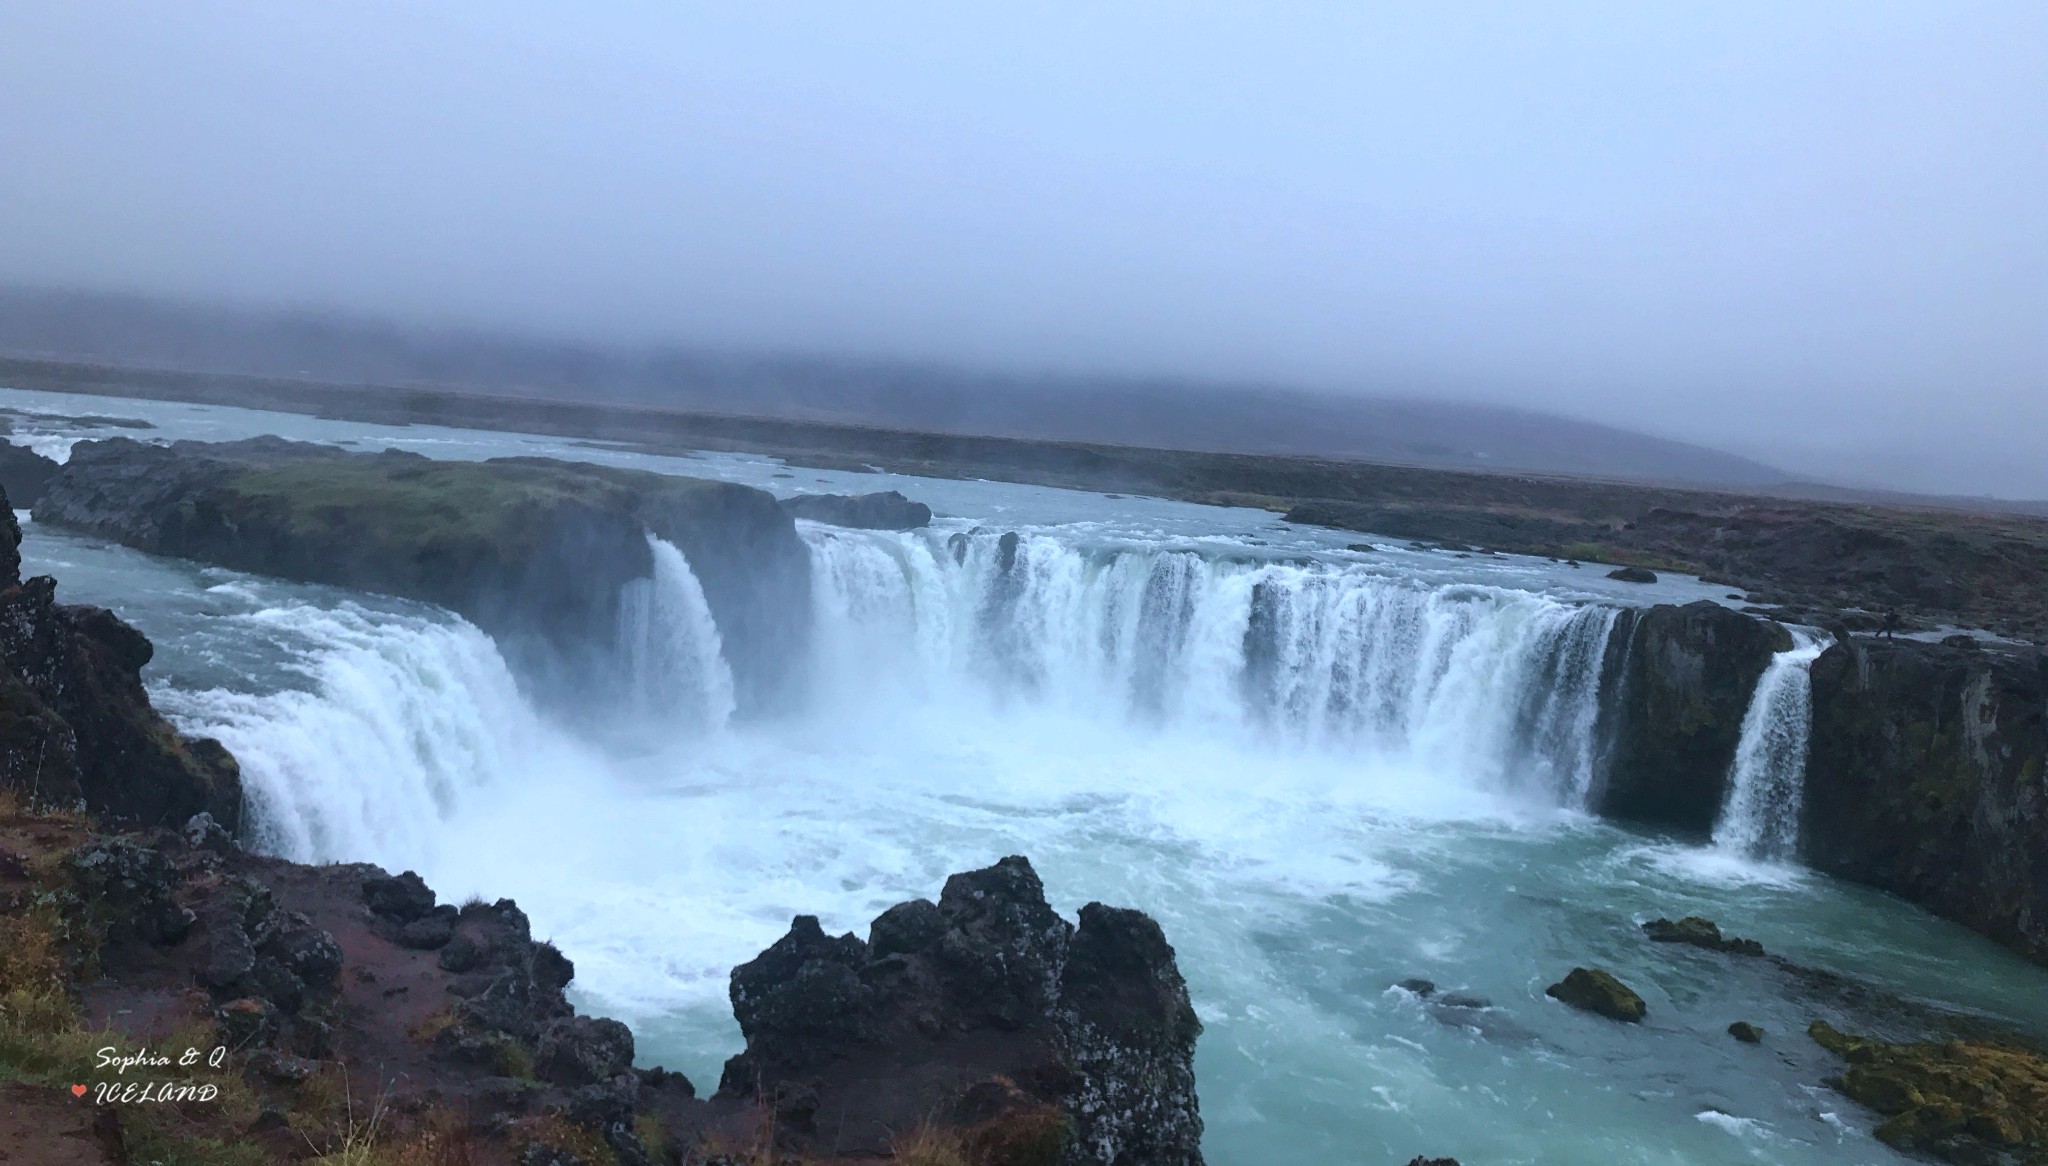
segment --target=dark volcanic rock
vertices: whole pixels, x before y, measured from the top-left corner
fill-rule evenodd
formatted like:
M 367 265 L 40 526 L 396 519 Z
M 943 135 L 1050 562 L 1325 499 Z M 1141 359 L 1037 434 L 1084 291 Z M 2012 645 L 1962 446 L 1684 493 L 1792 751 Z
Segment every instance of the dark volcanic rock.
M 363 900 L 373 913 L 405 924 L 423 918 L 435 909 L 436 896 L 416 872 L 408 870 L 396 876 L 377 874 L 364 879 L 361 888 Z
M 574 688 L 613 673 L 607 655 L 619 624 L 621 587 L 654 572 L 650 532 L 685 553 L 718 625 L 743 706 L 751 710 L 787 700 L 808 643 L 809 557 L 790 520 L 768 493 L 738 485 L 538 458 L 445 463 L 398 452 L 363 454 L 271 438 L 217 444 L 178 442 L 163 447 L 118 438 L 79 444 L 36 505 L 37 521 L 89 532 L 144 550 L 288 578 L 394 594 L 443 605 L 475 621 L 533 673 Z
M 801 495 L 782 500 L 780 506 L 794 517 L 850 528 L 889 530 L 917 529 L 929 525 L 932 515 L 928 505 L 910 500 L 896 490 L 858 495 Z
M 1741 725 L 1757 683 L 1775 652 L 1791 647 L 1790 634 L 1780 625 L 1758 620 L 1705 600 L 1681 607 L 1663 605 L 1624 614 L 1609 647 L 1607 692 L 1612 693 L 1602 714 L 1610 752 L 1593 805 L 1599 814 L 1664 827 L 1702 838 L 1710 833 L 1724 802 Z
M 1648 938 L 1657 942 L 1678 943 L 1726 953 L 1750 956 L 1761 956 L 1765 954 L 1763 946 L 1757 940 L 1723 935 L 1717 924 L 1700 916 L 1688 916 L 1676 922 L 1661 917 L 1642 924 L 1642 929 Z
M 2037 650 L 2019 654 L 1903 641 L 1860 638 L 1832 645 L 1813 665 L 1813 724 L 1802 820 L 1802 854 L 1819 870 L 1885 889 L 2005 944 L 2037 962 L 2048 963 L 2048 656 Z
M 0 440 L 0 489 L 15 507 L 28 508 L 39 498 L 48 482 L 60 468 L 57 461 L 10 442 Z
M 1157 922 L 1142 912 L 1093 904 L 1083 906 L 1060 979 L 1056 1017 L 1073 1082 L 1064 1103 L 1073 1121 L 1079 1161 L 1106 1163 L 1198 1163 L 1201 1129 L 1191 1054 L 1201 1030 L 1171 948 Z
M 125 928 L 149 944 L 166 945 L 182 942 L 197 920 L 194 913 L 176 902 L 176 889 L 181 877 L 174 864 L 159 851 L 124 835 L 105 837 L 73 852 L 68 861 L 76 891 L 100 910 L 107 919 L 111 938 Z
M 1561 981 L 1546 988 L 1546 994 L 1572 1007 L 1625 1022 L 1640 1022 L 1647 1013 L 1647 1006 L 1640 996 L 1611 974 L 1602 969 L 1575 968 Z
M 631 1070 L 634 1053 L 634 1038 L 625 1025 L 607 1018 L 569 1016 L 552 1021 L 539 1035 L 535 1060 L 536 1071 L 542 1080 L 569 1086 L 582 1086 L 607 1081 Z
M 1029 862 L 1014 856 L 988 868 L 951 877 L 936 904 L 919 900 L 893 908 L 878 919 L 866 944 L 854 936 L 828 937 L 808 915 L 756 960 L 734 970 L 731 994 L 748 1049 L 727 1064 L 719 1097 L 752 1100 L 777 1112 L 784 1128 L 828 1130 L 837 1153 L 879 1153 L 897 1131 L 941 1112 L 987 1137 L 1065 1140 L 1064 1163 L 1199 1164 L 1201 1124 L 1192 1077 L 1192 1052 L 1200 1029 L 1171 950 L 1156 923 L 1142 913 L 1090 904 L 1082 910 L 1078 929 L 1051 910 Z
M 1626 566 L 1609 572 L 1607 578 L 1619 581 L 1640 584 L 1652 584 L 1658 582 L 1658 576 L 1653 572 L 1642 567 Z
M 19 580 L 19 526 L 0 496 L 0 780 L 38 804 L 83 806 L 113 818 L 150 824 L 178 824 L 203 811 L 224 822 L 239 822 L 241 799 L 239 772 L 231 756 L 215 740 L 182 738 L 151 706 L 139 675 L 154 650 L 147 637 L 103 608 L 57 604 L 55 581 L 46 576 Z
M 1754 1044 L 1761 1042 L 1764 1034 L 1762 1029 L 1752 1023 L 1741 1021 L 1737 1021 L 1730 1024 L 1727 1030 L 1730 1035 L 1739 1042 Z

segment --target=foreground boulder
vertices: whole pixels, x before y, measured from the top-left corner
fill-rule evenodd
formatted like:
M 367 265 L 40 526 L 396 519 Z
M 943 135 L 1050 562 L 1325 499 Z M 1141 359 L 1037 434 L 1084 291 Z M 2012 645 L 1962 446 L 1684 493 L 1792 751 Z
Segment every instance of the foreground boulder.
M 1934 1043 L 1896 1044 L 1843 1034 L 1823 1021 L 1815 1021 L 1808 1030 L 1814 1041 L 1846 1060 L 1847 1069 L 1827 1084 L 1885 1117 L 1874 1135 L 1894 1148 L 1968 1166 L 1980 1163 L 2017 1163 L 2029 1166 L 2048 1163 L 2048 1060 L 2033 1052 L 1992 1043 L 1956 1040 Z
M 1546 995 L 1572 1007 L 1624 1022 L 1636 1023 L 1642 1021 L 1647 1012 L 1647 1006 L 1640 996 L 1612 974 L 1603 970 L 1576 967 L 1561 981 L 1546 988 Z
M 1812 669 L 1813 721 L 1802 821 L 1802 853 L 1809 864 L 1829 873 L 1884 889 L 1980 932 L 2039 962 L 2048 962 L 2048 656 L 2037 649 L 2022 654 L 1907 641 L 1860 638 L 1838 642 L 1817 659 Z
M 850 528 L 889 530 L 917 529 L 929 525 L 932 515 L 927 505 L 909 499 L 899 492 L 892 490 L 860 495 L 801 495 L 782 500 L 781 507 L 794 517 Z
M 1662 605 L 1623 614 L 1610 641 L 1604 727 L 1610 750 L 1604 778 L 1595 793 L 1593 807 L 1600 815 L 1639 822 L 1702 838 L 1709 836 L 1727 796 L 1730 771 L 1749 703 L 1773 653 L 1791 648 L 1790 634 L 1779 624 L 1758 620 L 1705 600 L 1681 607 Z
M 1028 860 L 1012 856 L 989 868 L 951 877 L 937 903 L 915 899 L 877 917 L 867 939 L 826 935 L 813 917 L 799 917 L 785 937 L 732 975 L 732 999 L 748 1048 L 727 1065 L 718 1096 L 765 1106 L 797 1153 L 828 1145 L 841 1154 L 885 1153 L 900 1133 L 933 1119 L 968 1140 L 1007 1140 L 1021 1155 L 1003 1161 L 1142 1166 L 1199 1166 L 1201 1125 L 1191 1059 L 1200 1027 L 1167 940 L 1144 913 L 1092 904 L 1082 909 L 1078 928 L 1051 910 Z
M 231 824 L 239 820 L 241 793 L 239 772 L 232 757 L 215 740 L 180 736 L 151 706 L 139 674 L 154 652 L 148 638 L 104 608 L 56 603 L 56 581 L 46 576 L 19 578 L 21 529 L 0 494 L 0 783 L 33 804 L 85 808 L 122 821 L 152 824 L 180 822 L 199 812 Z
M 217 444 L 178 441 L 163 447 L 120 438 L 79 444 L 35 506 L 36 521 L 94 534 L 153 553 L 180 556 L 241 570 L 391 594 L 438 604 L 462 614 L 490 633 L 534 675 L 566 673 L 567 687 L 616 673 L 603 655 L 617 638 L 622 586 L 654 574 L 650 533 L 678 547 L 687 558 L 718 626 L 743 709 L 777 704 L 788 696 L 809 635 L 809 559 L 790 519 L 766 492 L 733 484 L 535 458 L 446 463 L 400 452 L 365 454 L 269 437 Z

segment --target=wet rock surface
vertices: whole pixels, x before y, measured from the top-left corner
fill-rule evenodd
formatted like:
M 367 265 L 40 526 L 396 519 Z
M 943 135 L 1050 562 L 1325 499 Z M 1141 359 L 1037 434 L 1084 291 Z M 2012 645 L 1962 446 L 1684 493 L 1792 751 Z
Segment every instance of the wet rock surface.
M 1844 1059 L 1846 1069 L 1827 1084 L 1884 1117 L 1875 1136 L 1895 1148 L 1967 1166 L 2012 1162 L 2027 1166 L 2048 1163 L 2048 1059 L 2033 1051 L 1979 1041 L 1896 1044 L 1842 1033 L 1821 1020 L 1808 1029 L 1814 1041 Z
M 1545 989 L 1547 995 L 1569 1006 L 1620 1021 L 1639 1023 L 1647 1013 L 1646 1004 L 1639 995 L 1610 973 L 1603 970 L 1578 967 L 1571 970 L 1564 979 Z
M 1730 771 L 1748 705 L 1773 653 L 1791 647 L 1790 634 L 1782 627 L 1703 600 L 1683 607 L 1664 605 L 1622 614 L 1609 643 L 1603 690 L 1611 694 L 1602 710 L 1603 734 L 1611 744 L 1605 772 L 1595 790 L 1592 806 L 1601 815 L 1665 828 L 1696 839 L 1709 836 L 1727 796 Z
M 905 530 L 922 528 L 930 524 L 932 512 L 924 503 L 912 501 L 899 492 L 892 490 L 859 495 L 799 495 L 781 501 L 780 506 L 793 517 L 856 529 Z
M 1735 955 L 1761 956 L 1766 953 L 1761 943 L 1752 939 L 1723 935 L 1718 925 L 1700 916 L 1687 916 L 1675 922 L 1662 917 L 1641 924 L 1644 933 L 1651 941 L 1682 944 Z
M 1801 832 L 1802 856 L 1817 869 L 1891 892 L 1982 933 L 2039 962 L 2048 962 L 2048 655 L 2038 650 L 2010 652 L 1861 637 L 1829 647 L 1813 664 L 1813 720 Z

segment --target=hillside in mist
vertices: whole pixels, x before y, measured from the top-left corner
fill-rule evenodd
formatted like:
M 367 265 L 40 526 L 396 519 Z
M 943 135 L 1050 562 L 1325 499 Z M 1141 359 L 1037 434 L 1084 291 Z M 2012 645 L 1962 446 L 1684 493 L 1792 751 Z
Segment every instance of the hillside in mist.
M 628 351 L 473 332 L 422 329 L 325 315 L 260 313 L 129 297 L 22 289 L 0 290 L 0 353 L 190 370 L 388 385 L 428 385 L 502 394 L 647 405 L 749 416 L 829 421 L 941 432 L 1250 453 L 1309 455 L 1465 469 L 1498 469 L 1755 488 L 1784 484 L 1791 476 L 1765 464 L 1700 446 L 1541 412 L 1375 396 L 1341 397 L 1266 386 L 1137 379 L 1008 375 L 920 365 L 687 350 Z

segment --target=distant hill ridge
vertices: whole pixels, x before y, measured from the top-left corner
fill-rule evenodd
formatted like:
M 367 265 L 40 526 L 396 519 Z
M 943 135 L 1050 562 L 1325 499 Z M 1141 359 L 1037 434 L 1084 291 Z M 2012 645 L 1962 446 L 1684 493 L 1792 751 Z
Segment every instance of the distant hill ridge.
M 122 295 L 0 288 L 0 352 L 29 357 L 348 383 L 413 386 L 948 433 L 1204 451 L 1309 456 L 1471 470 L 1503 470 L 1755 489 L 1787 485 L 1792 476 L 1767 465 L 1709 448 L 1545 413 L 1491 406 L 1329 395 L 1272 387 L 1133 378 L 999 375 L 911 364 L 677 350 L 629 351 L 496 335 L 410 327 L 324 315 L 258 312 Z

